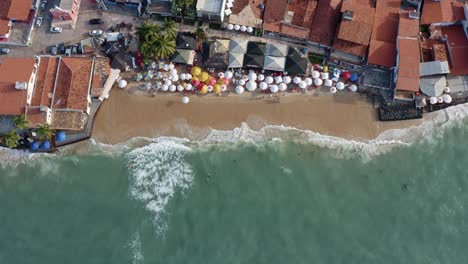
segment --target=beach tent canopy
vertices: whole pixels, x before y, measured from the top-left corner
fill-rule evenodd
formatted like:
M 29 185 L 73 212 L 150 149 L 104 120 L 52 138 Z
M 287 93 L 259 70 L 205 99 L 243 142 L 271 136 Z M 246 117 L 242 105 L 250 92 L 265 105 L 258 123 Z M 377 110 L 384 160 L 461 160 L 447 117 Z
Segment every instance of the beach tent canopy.
M 260 55 L 250 54 L 245 54 L 244 57 L 243 66 L 246 68 L 263 69 L 264 63 L 264 56 Z
M 247 52 L 247 48 L 248 42 L 246 39 L 233 39 L 230 41 L 230 45 L 229 50 L 231 53 L 245 53 Z
M 218 49 L 214 46 L 216 42 L 212 42 L 210 43 L 204 43 L 203 46 L 202 60 L 204 69 L 205 68 L 226 69 L 228 68 L 228 53 L 226 52 L 217 52 Z
M 190 34 L 184 33 L 178 33 L 177 37 L 176 38 L 176 48 L 179 49 L 187 49 L 196 50 L 197 48 L 197 41 L 195 37 Z
M 443 75 L 437 75 L 433 76 L 429 76 L 421 77 L 420 80 L 420 88 L 421 92 L 428 96 L 434 97 L 439 96 L 443 93 L 444 89 L 446 86 L 446 77 Z
M 266 45 L 266 55 L 269 56 L 282 57 L 286 57 L 288 54 L 288 46 L 283 44 L 276 44 L 270 43 Z
M 265 53 L 266 49 L 266 45 L 265 43 L 257 42 L 250 41 L 248 44 L 247 48 L 247 52 L 248 54 L 261 55 L 263 56 Z
M 300 50 L 300 49 L 295 47 L 289 46 L 288 53 L 288 57 L 297 58 L 304 58 L 307 56 L 303 54 Z
M 228 39 L 217 39 L 214 43 L 215 49 L 217 54 L 218 53 L 225 53 L 229 52 L 230 42 L 230 40 Z
M 265 59 L 264 64 L 264 68 L 265 70 L 278 71 L 282 72 L 285 68 L 285 64 L 286 58 L 284 57 L 278 57 L 270 56 L 266 56 Z
M 194 50 L 184 49 L 177 49 L 174 54 L 172 60 L 172 62 L 176 63 L 189 65 L 193 65 L 194 60 L 195 56 L 195 52 Z
M 229 53 L 229 68 L 241 68 L 243 67 L 244 55 L 243 53 Z
M 285 69 L 284 71 L 289 73 L 292 74 L 306 74 L 307 70 L 308 63 L 308 59 L 306 58 L 295 58 L 288 56 L 286 59 L 285 65 Z

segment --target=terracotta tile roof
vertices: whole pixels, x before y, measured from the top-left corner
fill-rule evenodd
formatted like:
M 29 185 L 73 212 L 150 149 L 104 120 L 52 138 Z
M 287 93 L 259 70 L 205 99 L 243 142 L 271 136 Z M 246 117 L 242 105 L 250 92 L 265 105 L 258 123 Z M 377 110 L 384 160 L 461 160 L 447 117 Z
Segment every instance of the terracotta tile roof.
M 30 0 L 1 0 L 6 2 L 10 1 L 11 3 L 8 12 L 7 17 L 12 19 L 24 21 L 28 20 L 29 12 L 32 6 L 32 1 Z
M 372 31 L 372 24 L 363 23 L 358 21 L 353 21 L 343 20 L 340 26 L 338 31 L 337 38 L 343 40 L 351 42 L 356 44 L 367 45 L 369 44 L 370 38 Z
M 430 0 L 425 0 L 423 6 L 421 18 L 421 24 L 425 24 L 440 23 L 446 22 L 446 23 L 454 21 L 454 16 L 451 1 L 449 0 L 436 1 Z
M 468 62 L 466 59 L 466 54 L 468 54 L 468 40 L 461 25 L 454 25 L 450 26 L 442 27 L 442 31 L 445 36 L 447 36 L 448 42 L 448 46 L 450 58 L 449 63 L 451 67 L 451 75 L 464 75 L 468 74 Z
M 9 33 L 10 29 L 10 20 L 6 19 L 4 19 L 0 18 L 0 35 L 5 35 Z
M 25 114 L 27 119 L 30 123 L 30 127 L 36 127 L 39 125 L 46 123 L 46 113 L 41 111 L 40 112 L 40 107 L 28 107 L 30 106 L 26 107 L 26 112 Z
M 369 47 L 368 63 L 376 65 L 379 65 L 387 67 L 391 67 L 395 66 L 396 56 L 396 45 L 386 42 L 375 40 L 371 40 Z
M 333 44 L 333 48 L 337 50 L 343 51 L 347 53 L 353 54 L 357 56 L 363 57 L 365 56 L 367 51 L 368 45 L 363 45 L 343 40 L 336 38 Z
M 42 56 L 40 60 L 34 92 L 32 99 L 31 106 L 46 106 L 51 107 L 51 100 L 58 68 L 59 57 L 54 57 Z
M 419 46 L 418 39 L 412 38 L 398 38 L 399 61 L 398 70 L 398 77 L 396 85 L 396 89 L 399 90 L 415 92 L 419 91 L 419 78 L 420 56 Z
M 2 101 L 0 105 L 0 115 L 19 115 L 23 114 L 25 109 L 27 98 L 27 91 L 23 90 L 16 90 L 14 84 L 0 82 L 0 97 Z
M 449 59 L 447 54 L 447 50 L 445 44 L 433 44 L 432 48 L 433 54 L 433 58 L 434 60 L 443 61 L 448 61 Z
M 409 18 L 409 12 L 407 11 L 402 11 L 401 13 L 400 11 L 399 23 L 398 36 L 401 37 L 418 37 L 419 31 L 419 20 L 417 19 L 413 19 Z
M 252 1 L 248 0 L 237 0 L 233 2 L 233 6 L 231 9 L 232 13 L 229 17 L 229 23 L 242 25 L 260 28 L 262 27 L 262 11 L 259 7 L 259 5 L 264 4 L 266 0 L 256 0 Z
M 86 123 L 87 119 L 87 115 L 84 113 L 80 111 L 60 110 L 53 110 L 52 113 L 51 127 L 55 129 L 79 130 L 83 129 Z
M 58 109 L 72 109 L 86 111 L 88 103 L 88 89 L 91 76 L 91 72 L 93 61 L 93 59 L 88 57 L 70 57 L 66 58 L 62 58 L 59 67 L 59 73 L 56 82 L 56 86 L 54 96 L 53 108 Z
M 309 35 L 310 30 L 306 28 L 296 26 L 284 23 L 282 23 L 281 30 L 281 31 L 283 34 L 291 36 L 302 39 L 306 39 L 310 36 Z
M 314 16 L 317 4 L 317 0 L 296 0 L 294 1 L 290 1 L 287 12 L 291 12 L 294 14 L 292 18 L 291 23 L 282 23 L 281 30 L 282 33 L 291 36 L 301 39 L 308 39 Z
M 25 82 L 29 82 L 31 76 L 35 65 L 35 60 L 31 58 L 21 58 L 5 57 L 0 65 L 0 82 L 14 83 L 18 81 Z
M 464 12 L 464 8 L 462 4 L 456 1 L 454 2 L 452 2 L 452 6 L 454 18 L 454 21 L 458 21 L 465 20 L 466 18 Z
M 261 4 L 264 4 L 265 0 L 249 1 L 251 0 L 237 0 L 233 2 L 233 7 L 231 8 L 232 14 L 236 15 L 240 13 L 246 8 L 250 8 L 253 15 L 257 18 L 261 19 L 261 10 L 257 7 Z
M 327 46 L 331 46 L 333 40 L 335 36 L 335 31 L 340 19 L 341 0 L 320 0 L 317 5 L 309 36 L 309 40 Z
M 14 87 L 17 81 L 25 82 L 29 82 L 33 72 L 35 63 L 34 59 L 16 58 L 8 57 L 3 59 L 2 63 L 0 65 L 0 97 L 1 101 L 0 106 L 0 114 L 3 115 L 9 114 L 10 115 L 19 115 L 24 113 L 27 100 L 27 90 L 18 90 Z
M 267 0 L 266 2 L 264 14 L 264 26 L 263 24 L 264 30 L 265 30 L 273 32 L 280 32 L 281 28 L 281 24 L 283 21 L 285 14 L 285 10 L 287 10 L 288 2 L 289 1 L 281 0 Z

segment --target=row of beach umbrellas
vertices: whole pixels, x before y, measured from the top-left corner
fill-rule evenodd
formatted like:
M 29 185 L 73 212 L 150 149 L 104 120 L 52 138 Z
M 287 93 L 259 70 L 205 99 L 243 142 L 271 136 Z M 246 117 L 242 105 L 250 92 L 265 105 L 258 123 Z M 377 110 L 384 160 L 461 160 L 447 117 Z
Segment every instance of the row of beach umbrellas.
M 244 32 L 252 33 L 254 29 L 252 27 L 248 26 L 241 25 L 235 24 L 229 24 L 225 27 L 229 30 L 232 30 Z

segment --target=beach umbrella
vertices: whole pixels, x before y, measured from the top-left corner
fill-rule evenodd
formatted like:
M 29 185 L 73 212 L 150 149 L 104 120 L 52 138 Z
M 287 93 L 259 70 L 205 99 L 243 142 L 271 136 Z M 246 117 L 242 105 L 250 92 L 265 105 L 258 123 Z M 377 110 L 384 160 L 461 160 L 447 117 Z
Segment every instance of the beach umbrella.
M 244 88 L 242 86 L 238 85 L 237 87 L 236 85 L 235 92 L 238 94 L 242 94 L 244 92 Z
M 442 97 L 440 96 L 438 97 L 437 98 L 437 102 L 439 103 L 443 103 L 444 101 Z
M 314 80 L 314 85 L 317 87 L 322 85 L 323 83 L 322 79 L 317 79 L 319 78 L 315 79 Z
M 339 82 L 336 84 L 336 88 L 339 90 L 342 90 L 346 87 L 345 86 L 343 82 Z
M 151 84 L 150 82 L 146 82 L 146 83 L 140 86 L 141 91 L 142 90 L 146 90 L 146 91 L 150 90 L 152 85 Z
M 450 93 L 450 91 L 451 91 L 449 87 L 445 87 L 443 91 L 445 93 Z
M 32 151 L 36 151 L 38 150 L 40 146 L 39 142 L 35 141 L 34 141 L 30 144 L 30 148 Z
M 354 82 L 358 80 L 358 75 L 356 73 L 352 73 L 349 78 L 350 81 Z
M 200 85 L 201 82 L 197 79 L 193 80 L 192 79 L 192 83 L 195 87 L 196 86 Z
M 429 101 L 431 105 L 432 104 L 433 106 L 433 104 L 437 104 L 438 103 L 438 99 L 435 97 L 430 97 Z
M 164 64 L 162 68 L 164 71 L 169 71 L 170 69 L 169 70 L 169 65 L 168 64 Z
M 201 94 L 206 94 L 208 91 L 208 86 L 206 85 L 202 85 L 200 91 Z
M 307 77 L 307 78 L 304 79 L 304 82 L 307 83 L 305 84 L 309 86 L 312 85 L 313 81 L 312 79 Z
M 228 24 L 227 27 L 228 30 L 233 30 L 234 29 L 234 25 L 232 24 Z
M 45 140 L 45 142 L 44 140 L 40 146 L 40 149 L 45 151 L 50 150 L 51 146 L 51 142 L 47 140 Z
M 245 32 L 247 29 L 247 27 L 243 25 L 240 27 L 240 31 Z
M 224 83 L 224 78 L 219 78 L 221 79 L 218 79 L 217 83 L 221 85 L 225 84 Z
M 240 30 L 241 26 L 240 28 L 240 25 L 236 25 L 238 24 L 234 25 L 234 30 Z
M 217 78 L 224 78 L 225 75 L 224 72 L 219 72 L 217 76 L 219 77 Z
M 442 95 L 442 96 L 444 103 L 449 104 L 452 102 L 452 98 L 449 94 L 446 94 Z
M 224 73 L 224 77 L 227 79 L 231 79 L 233 76 L 233 72 L 231 71 L 227 71 Z
M 357 87 L 357 86 L 353 84 L 353 86 L 352 84 L 349 88 L 350 91 L 355 92 L 356 92 L 358 88 Z
M 210 77 L 210 76 L 207 72 L 203 72 L 198 76 L 200 81 L 203 82 L 207 81 Z
M 329 73 L 327 72 L 322 72 L 321 75 L 321 79 L 325 80 L 328 79 L 329 79 Z
M 209 85 L 213 85 L 216 84 L 216 79 L 212 77 L 211 77 L 209 81 Z
M 143 79 L 143 75 L 141 73 L 137 73 L 135 79 L 137 81 L 141 81 Z
M 277 93 L 279 89 L 280 88 L 276 85 L 271 85 L 270 87 L 270 91 L 273 93 Z
M 229 85 L 230 81 L 230 80 L 225 78 L 224 81 L 224 85 Z
M 119 88 L 125 88 L 127 85 L 127 81 L 123 79 L 119 80 L 118 84 Z
M 161 87 L 162 83 L 160 82 L 158 82 L 154 84 L 153 83 L 152 88 L 153 90 L 157 90 Z
M 175 69 L 175 65 L 171 62 L 169 65 L 169 68 L 171 71 Z
M 169 91 L 171 92 L 175 92 L 177 89 L 177 87 L 173 84 L 169 86 Z
M 66 139 L 66 135 L 65 131 L 58 131 L 56 134 L 56 142 L 60 142 L 58 143 L 65 141 Z
M 173 75 L 177 75 L 178 74 L 177 70 L 173 68 L 173 69 L 170 70 L 170 74 Z
M 213 92 L 219 94 L 221 91 L 221 85 L 219 84 L 215 84 L 213 87 Z
M 286 91 L 287 89 L 287 85 L 285 83 L 281 83 L 277 86 L 279 87 L 279 91 Z
M 275 81 L 274 80 L 272 76 L 268 76 L 265 78 L 265 82 L 268 84 L 271 84 Z
M 176 73 L 175 75 L 171 75 L 172 78 L 170 79 L 174 82 L 177 82 L 179 79 L 179 77 Z
M 287 84 L 291 83 L 292 80 L 290 76 L 284 76 L 283 78 L 283 82 Z
M 186 74 L 185 73 L 181 73 L 179 77 L 180 77 L 180 80 L 184 80 L 182 81 L 186 80 Z
M 283 81 L 283 80 L 282 76 L 276 76 L 274 79 L 276 84 L 282 83 Z
M 265 80 L 265 76 L 263 74 L 259 74 L 257 78 L 260 82 L 261 81 Z
M 307 87 L 307 85 L 305 81 L 300 81 L 302 82 L 299 82 L 298 86 L 302 89 L 306 89 Z
M 156 62 L 152 61 L 150 64 L 150 68 L 154 70 L 155 69 L 157 68 L 158 64 Z
M 320 77 L 320 73 L 319 72 L 314 70 L 312 73 L 312 78 L 315 78 L 313 79 L 318 78 Z
M 202 72 L 200 67 L 196 66 L 192 68 L 191 71 L 191 75 L 196 76 L 200 75 L 201 73 Z
M 248 82 L 247 82 L 246 86 L 247 90 L 252 91 L 256 90 L 257 88 L 257 83 L 255 81 L 251 80 Z
M 268 88 L 268 84 L 266 82 L 262 82 L 259 84 L 259 88 L 262 90 L 266 90 Z
M 190 100 L 189 97 L 185 96 L 183 98 L 182 96 L 181 102 L 184 104 L 188 104 Z
M 343 72 L 341 76 L 346 80 L 348 80 L 349 79 L 351 75 L 350 72 Z
M 297 76 L 293 78 L 293 83 L 295 84 L 299 84 L 297 83 L 301 82 L 301 78 Z
M 247 31 L 248 33 L 252 33 L 253 32 L 253 28 L 249 26 L 248 28 L 247 26 Z
M 244 79 L 240 79 L 239 81 L 238 79 L 238 84 L 241 85 L 245 85 L 245 83 L 246 83 Z
M 332 87 L 333 83 L 333 81 L 329 79 L 325 80 L 325 86 L 330 87 Z
M 186 80 L 188 80 L 192 79 L 192 75 L 190 73 L 186 73 L 185 77 L 186 75 Z
M 248 80 L 253 81 L 257 80 L 257 76 L 258 77 L 256 73 L 254 72 L 250 72 L 248 75 Z
M 180 92 L 184 91 L 184 87 L 183 86 L 179 84 L 178 86 L 177 84 L 177 90 Z
M 169 80 L 166 80 L 164 84 L 168 86 L 172 85 L 172 81 L 168 79 Z
M 193 89 L 193 85 L 189 83 L 185 86 L 185 90 L 187 91 L 191 91 Z
M 337 92 L 337 88 L 335 87 L 331 87 L 330 90 L 331 93 L 334 94 Z
M 207 86 L 208 92 L 212 92 L 214 88 L 213 87 L 212 85 L 209 85 Z
M 161 86 L 161 90 L 164 91 L 168 91 L 169 87 L 169 86 L 165 84 Z
M 221 91 L 224 92 L 227 90 L 227 86 L 225 85 L 221 85 Z

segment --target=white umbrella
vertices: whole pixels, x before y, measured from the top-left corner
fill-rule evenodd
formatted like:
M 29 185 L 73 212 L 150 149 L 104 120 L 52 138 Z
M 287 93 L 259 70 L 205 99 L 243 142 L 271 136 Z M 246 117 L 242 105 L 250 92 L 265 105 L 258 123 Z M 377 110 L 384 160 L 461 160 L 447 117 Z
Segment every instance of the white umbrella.
M 279 91 L 286 91 L 287 89 L 287 85 L 285 83 L 281 83 L 277 86 L 279 87 Z
M 247 30 L 247 27 L 243 25 L 240 27 L 240 29 L 243 33 L 244 32 Z
M 176 69 L 175 68 L 175 65 L 172 63 L 170 63 L 169 66 L 168 66 L 171 71 L 172 74 L 172 70 Z M 177 70 L 174 71 L 177 73 Z
M 247 31 L 248 33 L 252 33 L 253 32 L 253 28 L 249 26 L 248 28 L 247 26 Z
M 185 96 L 183 98 L 182 96 L 181 102 L 184 104 L 188 104 L 190 100 L 189 97 Z
M 227 90 L 227 86 L 225 85 L 221 85 L 221 91 L 224 92 Z
M 169 86 L 165 84 L 161 86 L 161 90 L 164 91 L 168 91 L 169 87 Z
M 445 93 L 450 93 L 450 91 L 451 91 L 449 87 L 445 87 L 443 91 Z
M 280 88 L 276 85 L 271 85 L 270 87 L 270 91 L 273 93 L 277 93 L 279 89 Z
M 173 74 L 171 79 L 173 82 L 177 82 L 179 79 L 179 77 L 176 73 L 174 76 Z
M 323 83 L 322 79 L 317 79 L 319 78 L 315 79 L 314 80 L 314 85 L 317 86 L 321 86 Z
M 300 81 L 302 82 L 298 82 L 300 83 L 298 84 L 301 89 L 306 89 L 307 87 L 307 85 L 305 81 Z
M 172 92 L 175 92 L 177 88 L 175 88 L 177 87 L 173 84 L 169 86 L 169 90 Z
M 442 95 L 442 96 L 444 103 L 450 104 L 452 101 L 452 97 L 450 95 L 446 94 Z
M 259 88 L 262 90 L 265 90 L 269 87 L 268 86 L 266 82 L 262 82 L 259 84 Z
M 170 71 L 171 75 L 177 75 L 178 73 L 176 69 L 172 68 Z M 172 64 L 171 64 L 172 66 L 174 65 Z
M 297 83 L 301 82 L 301 78 L 297 76 L 293 78 L 293 83 L 295 84 L 299 84 Z
M 332 87 L 333 83 L 334 82 L 330 79 L 326 79 L 328 80 L 325 80 L 325 86 L 330 87 Z
M 237 87 L 236 85 L 235 92 L 238 94 L 242 94 L 244 92 L 244 88 L 242 86 L 238 85 Z
M 284 76 L 283 78 L 283 82 L 287 84 L 291 83 L 292 80 L 290 76 Z
M 170 80 L 166 80 L 164 84 L 168 86 L 172 85 L 172 81 Z
M 178 86 L 177 84 L 177 90 L 180 92 L 184 91 L 184 87 L 183 86 L 179 84 Z
M 219 72 L 217 76 L 220 78 L 224 78 L 225 76 L 226 75 L 222 72 Z
M 249 91 L 253 91 L 256 90 L 257 86 L 257 83 L 256 82 L 251 80 L 252 81 L 247 82 L 246 87 Z
M 186 75 L 186 80 L 190 80 L 192 77 L 193 76 L 189 73 L 186 73 L 185 77 Z
M 254 72 L 250 72 L 248 75 L 248 79 L 252 81 L 255 81 L 257 78 L 258 77 L 256 73 Z
M 305 81 L 306 85 L 310 86 L 310 84 L 311 86 L 313 82 L 311 78 L 305 78 L 304 83 Z
M 337 92 L 337 88 L 335 87 L 331 87 L 330 90 L 331 93 L 334 94 Z
M 339 82 L 336 84 L 336 88 L 339 90 L 342 90 L 346 87 L 345 86 L 343 82 Z
M 312 73 L 312 77 L 315 78 L 319 78 L 320 77 L 320 73 L 319 72 L 314 70 Z
M 226 8 L 228 9 L 224 9 L 226 10 L 224 11 L 226 16 L 230 16 L 228 15 L 232 14 L 232 12 L 230 8 Z
M 268 76 L 265 78 L 265 82 L 268 84 L 271 84 L 275 81 L 274 80 L 272 76 Z
M 191 91 L 193 87 L 192 84 L 188 83 L 185 88 L 186 89 L 184 90 Z
M 329 79 L 329 73 L 327 72 L 322 72 L 321 75 L 321 79 L 325 79 L 323 80 Z
M 234 30 L 240 30 L 240 25 L 236 25 L 238 24 L 234 25 Z
M 354 85 L 352 85 L 349 87 L 350 91 L 355 92 L 356 92 L 358 88 L 357 87 L 357 86 L 353 84 Z
M 127 81 L 123 79 L 119 80 L 118 84 L 119 88 L 125 88 L 127 85 Z
M 163 70 L 165 71 L 169 71 L 169 69 L 170 69 L 168 64 L 164 64 L 163 66 Z
M 226 71 L 224 74 L 225 78 L 227 79 L 231 79 L 233 76 L 233 72 L 231 71 Z
M 227 27 L 228 30 L 233 30 L 234 29 L 234 25 L 232 24 L 228 24 Z
M 437 98 L 438 103 L 443 103 L 443 98 L 440 96 L 438 97 Z
M 433 106 L 433 104 L 437 104 L 438 102 L 437 98 L 435 97 L 430 97 L 429 101 L 431 105 L 432 104 Z
M 257 78 L 260 82 L 261 81 L 265 80 L 265 76 L 263 74 L 259 74 Z
M 213 86 L 212 85 L 208 85 L 207 88 L 208 92 L 212 92 L 213 90 Z
M 180 76 L 180 80 L 186 80 L 186 74 L 185 73 L 181 73 Z
M 240 79 L 239 81 L 238 79 L 238 84 L 241 85 L 245 85 L 245 83 L 246 83 L 244 79 Z
M 278 84 L 283 82 L 283 78 L 280 76 L 276 76 L 275 79 L 275 83 L 277 83 Z

